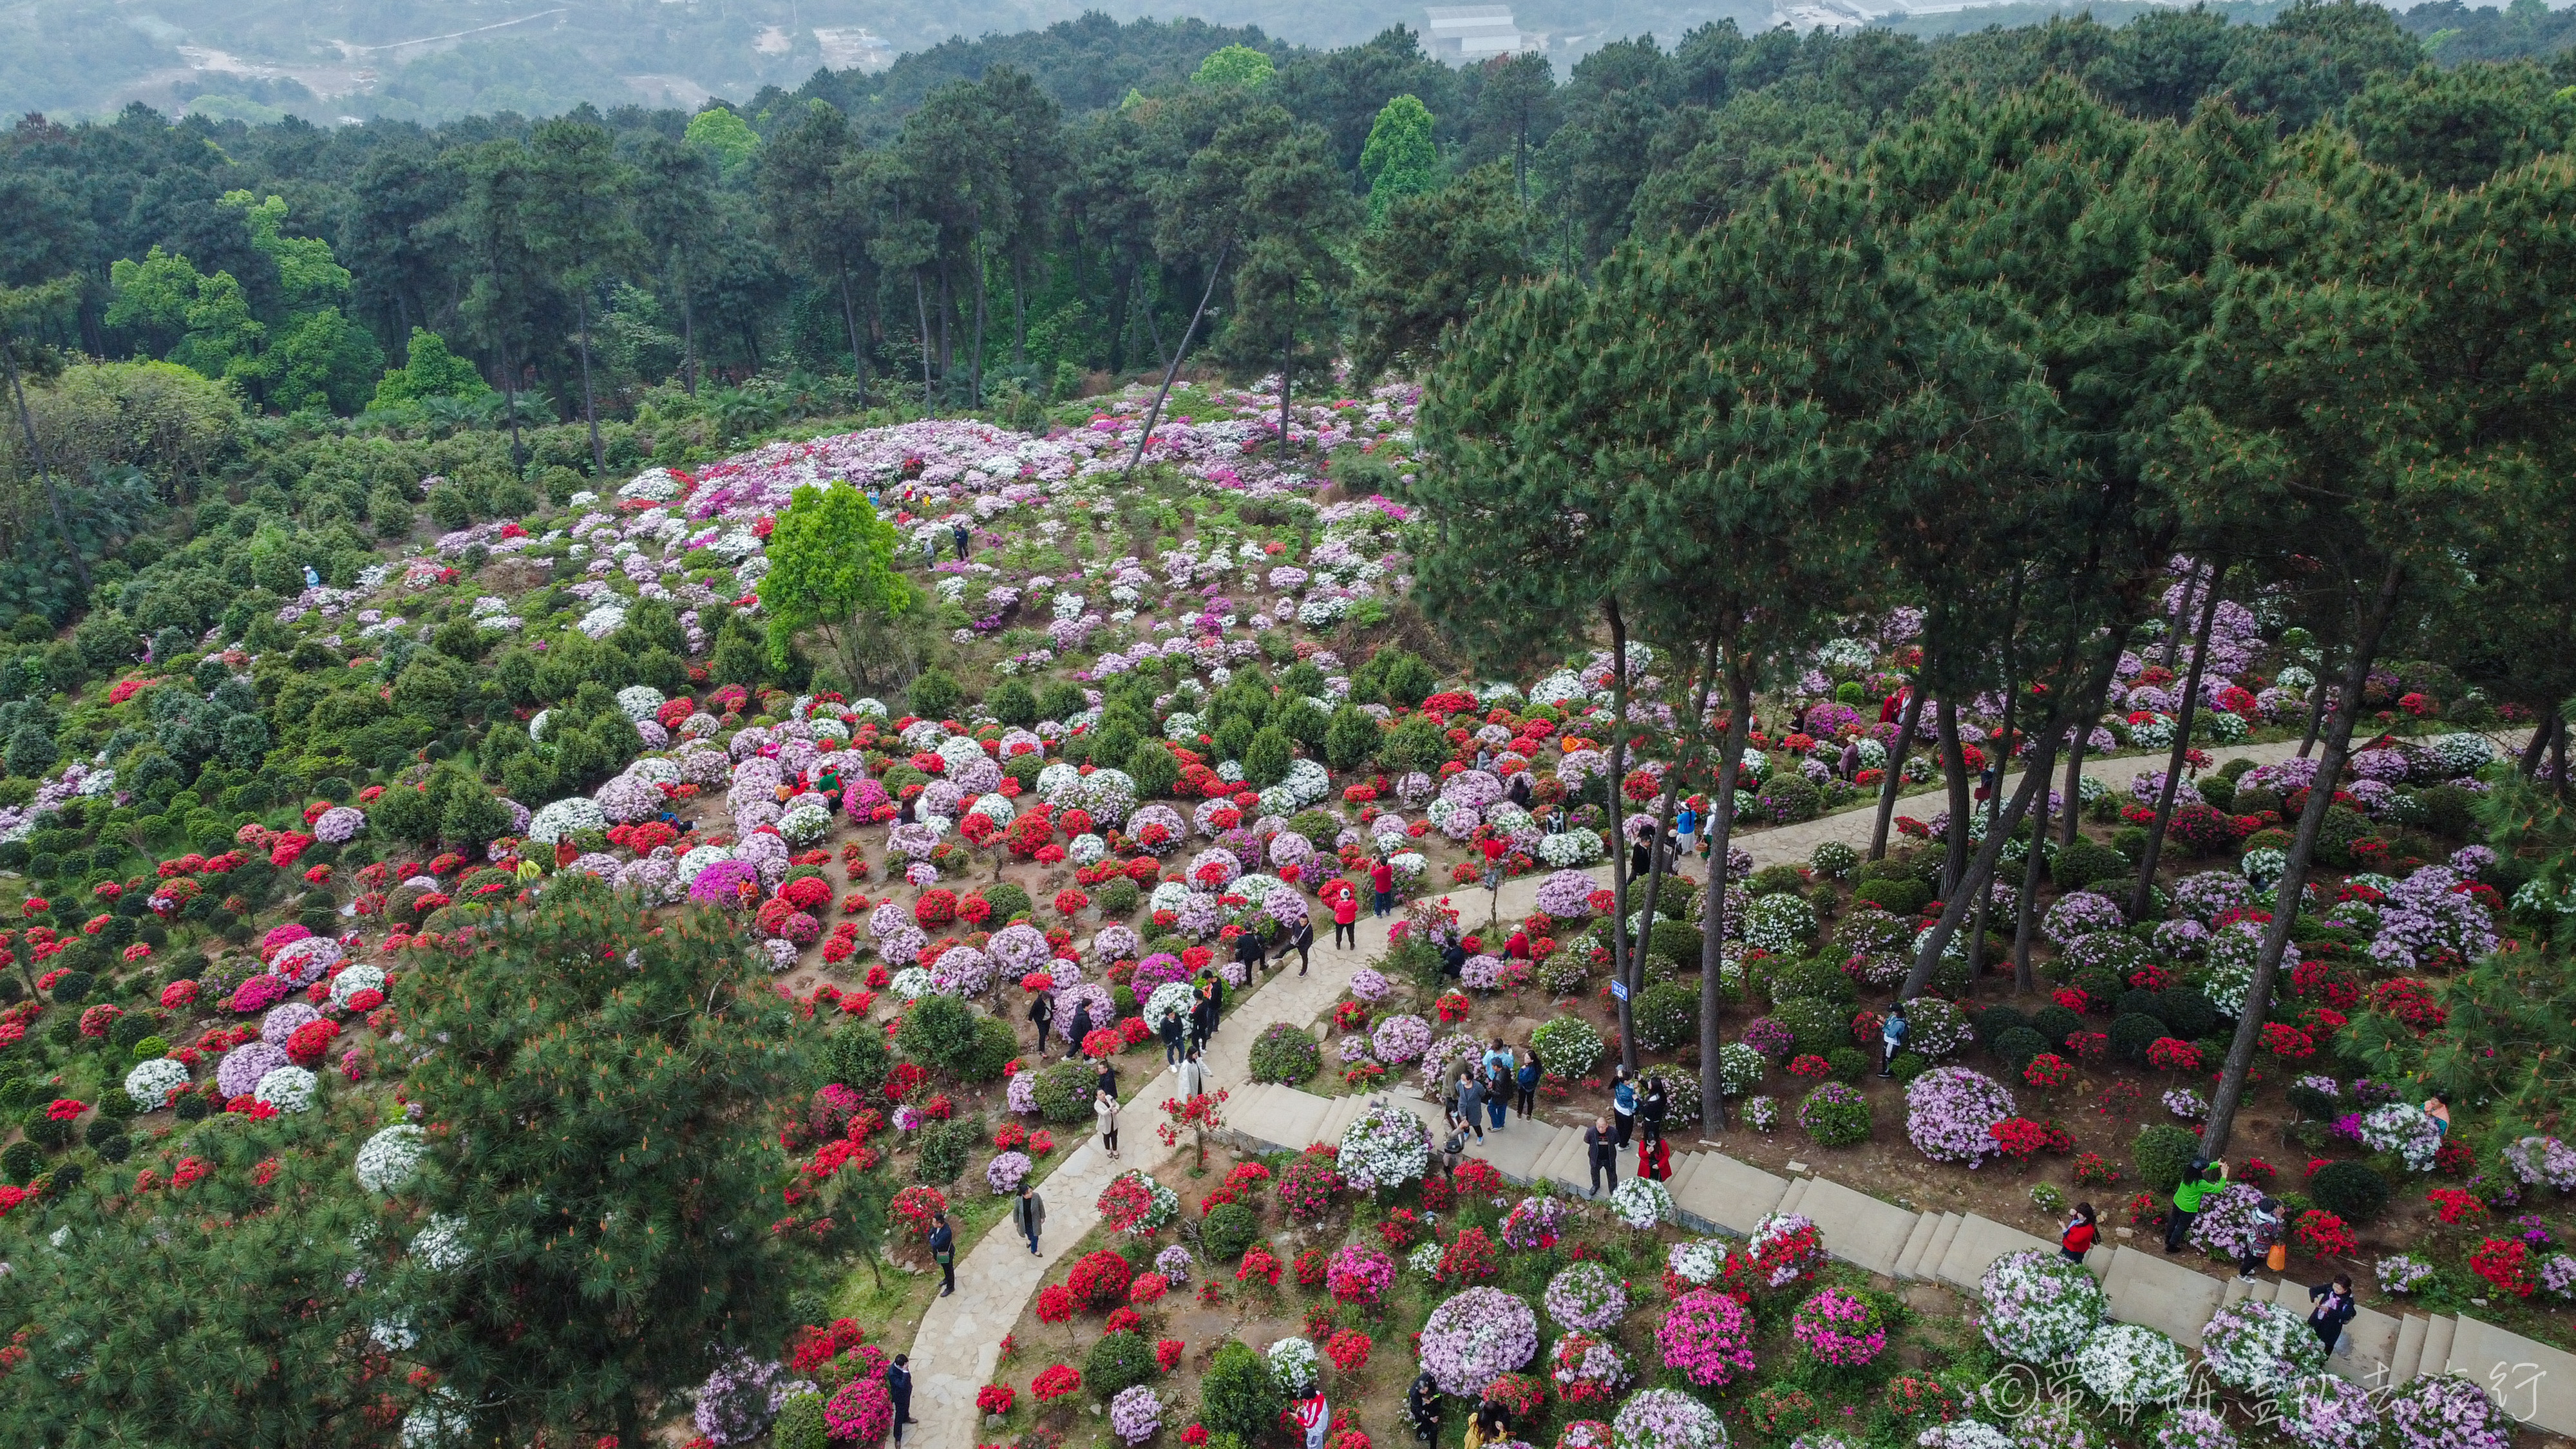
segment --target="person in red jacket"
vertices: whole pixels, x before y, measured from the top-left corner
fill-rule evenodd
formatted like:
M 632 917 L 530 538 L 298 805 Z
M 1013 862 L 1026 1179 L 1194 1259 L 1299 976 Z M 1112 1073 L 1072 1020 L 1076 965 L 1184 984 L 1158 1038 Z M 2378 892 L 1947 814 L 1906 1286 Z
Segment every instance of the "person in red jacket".
M 1356 949 L 1357 890 L 1346 882 L 1337 882 L 1330 899 L 1336 929 L 1335 944 L 1337 948 Z
M 1531 959 L 1531 946 L 1526 928 L 1516 928 L 1506 942 L 1505 953 L 1508 958 L 1525 961 Z
M 1382 855 L 1371 869 L 1370 878 L 1374 895 L 1373 914 L 1381 918 L 1387 915 L 1392 908 L 1394 895 L 1394 872 L 1390 861 Z
M 2079 1264 L 2083 1262 L 2090 1249 L 2099 1239 L 2095 1209 L 2088 1201 L 2077 1205 L 2062 1235 L 2061 1250 L 2066 1260 Z

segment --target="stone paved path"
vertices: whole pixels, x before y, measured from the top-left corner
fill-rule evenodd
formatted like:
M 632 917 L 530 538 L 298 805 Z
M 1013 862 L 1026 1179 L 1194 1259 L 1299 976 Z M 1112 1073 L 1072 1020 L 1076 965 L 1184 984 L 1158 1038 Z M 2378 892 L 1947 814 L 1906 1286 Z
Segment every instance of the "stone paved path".
M 1168 1070 L 1140 1088 L 1121 1116 L 1122 1159 L 1112 1163 L 1092 1136 L 1053 1171 L 1040 1188 L 1050 1219 L 1037 1256 L 1004 1220 L 958 1259 L 956 1294 L 932 1301 L 911 1344 L 917 1426 L 906 1438 L 919 1449 L 974 1449 L 980 1436 L 974 1393 L 993 1379 L 1001 1341 L 1065 1250 L 1097 1224 L 1095 1199 L 1111 1177 L 1166 1155 L 1154 1128 L 1175 1085 Z M 1874 1272 L 1972 1290 L 1985 1266 L 2004 1251 L 2054 1245 L 1973 1214 L 1917 1214 L 1821 1178 L 1784 1179 L 1713 1151 L 1677 1155 L 1671 1188 L 1686 1221 L 1699 1230 L 1747 1231 L 1763 1213 L 1788 1207 L 1817 1220 L 1829 1250 Z M 1334 1140 L 1365 1102 L 1249 1083 L 1247 1057 L 1253 1038 L 1275 1021 L 1310 1027 L 1339 999 L 1351 973 L 1384 950 L 1389 921 L 1362 917 L 1356 951 L 1317 946 L 1308 976 L 1273 975 L 1227 1019 L 1207 1052 L 1210 1085 L 1228 1091 L 1227 1123 L 1246 1143 L 1291 1150 Z M 2364 1382 L 2397 1384 L 2419 1372 L 2458 1371 L 2485 1383 L 2520 1419 L 2555 1432 L 2576 1434 L 2576 1358 L 2465 1318 L 2391 1317 L 2366 1308 L 2350 1328 L 2354 1349 L 2335 1369 Z M 2108 1285 L 2116 1316 L 2154 1326 L 2190 1346 L 2215 1308 L 2245 1295 L 2247 1285 L 2215 1279 L 2159 1254 L 2122 1246 L 2095 1254 L 2089 1265 Z M 1515 1182 L 1552 1181 L 1578 1194 L 1586 1190 L 1578 1132 L 1529 1122 L 1490 1136 L 1479 1153 Z M 1875 804 L 1738 837 L 1758 866 L 1804 861 L 1827 839 L 1866 847 Z M 2088 761 L 2084 773 L 2119 787 L 2160 760 L 2131 757 Z M 1504 883 L 1498 914 L 1511 921 L 1534 909 L 1538 875 Z M 2215 764 L 2241 756 L 2265 764 L 2297 754 L 2293 741 L 2213 750 Z M 2254 1289 L 2305 1308 L 2304 1288 L 2284 1280 Z M 1455 894 L 1463 920 L 1477 921 L 1480 891 Z M 1395 1097 L 1436 1122 L 1435 1109 L 1405 1086 Z M 1900 813 L 1947 805 L 1936 795 L 1900 805 Z

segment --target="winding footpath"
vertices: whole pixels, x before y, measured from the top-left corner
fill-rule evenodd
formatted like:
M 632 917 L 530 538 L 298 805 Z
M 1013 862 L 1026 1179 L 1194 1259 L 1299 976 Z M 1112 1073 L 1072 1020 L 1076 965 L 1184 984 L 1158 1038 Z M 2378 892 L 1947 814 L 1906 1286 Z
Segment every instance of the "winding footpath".
M 1049 1218 L 1036 1256 L 1005 1218 L 959 1258 L 956 1294 L 932 1300 L 910 1345 L 918 1425 L 905 1439 L 917 1449 L 976 1449 L 980 1419 L 974 1395 L 995 1376 L 1002 1340 L 1063 1254 L 1097 1225 L 1097 1195 L 1115 1175 L 1168 1157 L 1155 1130 L 1162 1103 L 1176 1092 L 1168 1069 L 1142 1086 L 1121 1114 L 1122 1158 L 1112 1162 L 1085 1126 L 1086 1138 L 1039 1186 Z M 1969 1292 L 1992 1257 L 2020 1248 L 2054 1246 L 1973 1214 L 1917 1214 L 1820 1177 L 1782 1179 L 1714 1151 L 1675 1155 L 1673 1184 L 1687 1223 L 1743 1233 L 1762 1212 L 1792 1208 L 1817 1220 L 1835 1256 L 1893 1277 L 1937 1280 Z M 1365 1099 L 1324 1097 L 1249 1081 L 1248 1053 L 1259 1032 L 1277 1022 L 1311 1029 L 1342 996 L 1352 973 L 1383 952 L 1391 923 L 1362 917 L 1355 951 L 1316 945 L 1309 974 L 1273 973 L 1226 1020 L 1204 1055 L 1211 1088 L 1227 1090 L 1227 1130 L 1249 1146 L 1292 1150 L 1337 1136 Z M 2536 1428 L 2576 1435 L 2576 1358 L 2467 1318 L 2395 1318 L 2366 1309 L 2350 1328 L 2355 1351 L 2336 1369 L 2373 1386 L 2448 1368 L 2486 1384 L 2508 1410 Z M 2248 1296 L 2247 1285 L 2219 1280 L 2157 1254 L 2120 1247 L 2089 1265 L 2106 1279 L 2115 1317 L 2156 1327 L 2189 1346 L 2216 1307 Z M 1550 1180 L 1581 1193 L 1584 1186 L 1573 1128 L 1497 1134 L 1478 1152 L 1515 1182 Z M 1864 848 L 1874 820 L 1875 801 L 1813 820 L 1739 835 L 1756 866 L 1805 862 L 1827 840 Z M 1503 883 L 1497 914 L 1512 921 L 1534 910 L 1541 873 Z M 2119 788 L 2158 757 L 2132 756 L 2088 761 L 2084 773 Z M 2295 740 L 2214 750 L 2214 765 L 2240 758 L 2268 764 L 2297 754 Z M 2255 1284 L 2253 1293 L 2305 1308 L 2304 1289 L 2285 1281 Z M 1436 1108 L 1400 1085 L 1392 1095 L 1436 1124 Z M 1461 918 L 1473 922 L 1479 891 L 1457 893 Z M 2014 789 L 2018 771 L 1998 786 Z

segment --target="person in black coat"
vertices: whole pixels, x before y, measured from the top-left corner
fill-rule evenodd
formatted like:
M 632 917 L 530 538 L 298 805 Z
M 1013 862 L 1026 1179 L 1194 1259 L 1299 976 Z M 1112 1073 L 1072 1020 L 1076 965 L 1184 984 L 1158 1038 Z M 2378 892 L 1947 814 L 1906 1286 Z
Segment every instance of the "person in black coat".
M 1646 1081 L 1639 1108 L 1639 1120 L 1643 1143 L 1650 1146 L 1662 1137 L 1662 1127 L 1669 1108 L 1669 1101 L 1663 1080 L 1650 1078 Z
M 919 1422 L 909 1414 L 909 1410 L 913 1381 L 908 1368 L 908 1354 L 897 1354 L 886 1370 L 884 1379 L 893 1411 L 893 1436 L 896 1443 L 902 1443 L 904 1426 Z
M 1461 976 L 1468 954 L 1461 941 L 1450 941 L 1441 950 L 1442 972 L 1444 978 L 1455 979 Z
M 1309 954 L 1315 938 L 1311 921 L 1301 917 L 1285 938 L 1280 954 L 1284 957 L 1285 950 L 1293 948 L 1300 958 L 1300 977 L 1307 975 L 1310 962 Z
M 1034 994 L 1028 1013 L 1028 1019 L 1036 1029 L 1038 1053 L 1041 1060 L 1045 1059 L 1054 1015 L 1053 993 L 1046 991 L 1041 991 Z
M 2336 1352 L 2345 1326 L 2358 1312 L 2352 1293 L 2352 1283 L 2349 1275 L 2338 1275 L 2330 1284 L 2311 1287 L 2307 1294 L 2314 1305 L 2307 1321 L 2330 1357 Z
M 1247 983 L 1258 980 L 1260 971 L 1266 960 L 1266 949 L 1258 930 L 1247 927 L 1235 940 L 1235 961 L 1245 968 Z
M 1089 998 L 1078 1003 L 1068 1030 L 1069 1054 L 1077 1055 L 1081 1052 L 1085 1038 L 1093 1028 Z
M 1600 1195 L 1604 1173 L 1608 1178 L 1610 1187 L 1615 1190 L 1617 1183 L 1617 1139 L 1605 1117 L 1596 1116 L 1595 1122 L 1584 1133 L 1590 1170 L 1591 1196 Z
M 942 1296 L 948 1296 L 954 1292 L 954 1233 L 945 1212 L 936 1215 L 934 1227 L 928 1237 L 928 1246 L 934 1261 L 941 1269 L 943 1274 Z
M 1406 1394 L 1406 1411 L 1416 1438 L 1424 1445 L 1433 1445 L 1438 1439 L 1441 1413 L 1441 1395 L 1436 1382 L 1430 1372 L 1425 1370 L 1413 1381 Z

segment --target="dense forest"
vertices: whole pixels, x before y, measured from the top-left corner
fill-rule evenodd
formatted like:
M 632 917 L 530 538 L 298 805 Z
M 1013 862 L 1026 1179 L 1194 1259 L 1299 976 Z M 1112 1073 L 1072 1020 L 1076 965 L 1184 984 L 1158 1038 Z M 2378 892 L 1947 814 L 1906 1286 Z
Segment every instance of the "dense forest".
M 936 46 L 875 75 L 835 72 L 692 113 L 638 107 L 333 127 L 167 118 L 143 108 L 71 126 L 28 115 L 0 146 L 1 271 L 39 435 L 60 479 L 38 477 L 18 428 L 0 448 L 0 535 L 11 544 L 0 610 L 67 623 L 83 589 L 65 546 L 99 561 L 207 475 L 303 477 L 356 441 L 507 435 L 513 488 L 553 467 L 575 476 L 694 459 L 792 419 L 884 407 L 1010 414 L 1160 365 L 1189 333 L 1198 363 L 1246 380 L 1287 368 L 1299 381 L 1422 364 L 1445 327 L 1512 276 L 1591 268 L 1627 239 L 1706 229 L 1792 164 L 1853 159 L 1872 139 L 1962 93 L 1994 95 L 2066 75 L 2129 117 L 2177 122 L 2214 96 L 2286 133 L 2326 123 L 2349 129 L 2366 155 L 2442 186 L 2466 186 L 2561 144 L 2575 118 L 2576 58 L 2433 65 L 2415 24 L 2371 5 L 2306 3 L 2253 27 L 2204 9 L 2157 11 L 2114 30 L 2085 17 L 1926 39 L 1888 32 L 1747 35 L 1731 22 L 1604 45 L 1560 81 L 1537 55 L 1457 70 L 1432 61 L 1403 27 L 1339 51 L 1298 50 L 1194 22 L 1119 24 L 1097 14 L 1037 32 Z M 2507 51 L 2555 23 L 2552 11 L 2459 11 L 2435 39 Z M 360 466 L 313 522 L 367 523 L 377 479 Z

